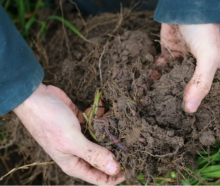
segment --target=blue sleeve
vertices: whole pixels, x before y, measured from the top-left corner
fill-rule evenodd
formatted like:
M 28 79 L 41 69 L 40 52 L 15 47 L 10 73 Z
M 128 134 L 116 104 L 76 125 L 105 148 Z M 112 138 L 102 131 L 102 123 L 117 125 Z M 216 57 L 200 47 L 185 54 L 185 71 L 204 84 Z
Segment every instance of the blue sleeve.
M 195 24 L 216 23 L 220 23 L 220 1 L 218 0 L 159 0 L 155 13 L 154 18 L 157 22 L 163 23 L 174 24 Z
M 0 115 L 3 115 L 12 110 L 26 100 L 33 92 L 39 85 L 43 79 L 44 73 L 42 68 L 35 57 L 32 51 L 12 22 L 0 4 Z

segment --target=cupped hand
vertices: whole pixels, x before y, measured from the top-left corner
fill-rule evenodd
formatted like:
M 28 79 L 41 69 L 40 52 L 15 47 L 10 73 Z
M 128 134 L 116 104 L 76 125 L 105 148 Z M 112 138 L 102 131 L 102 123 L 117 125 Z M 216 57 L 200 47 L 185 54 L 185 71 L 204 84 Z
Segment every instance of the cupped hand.
M 161 46 L 162 52 L 161 56 L 157 59 L 157 65 L 165 64 L 168 59 L 172 58 L 171 53 L 167 50 L 166 46 L 168 46 L 174 56 L 180 57 L 184 54 L 190 53 L 194 55 L 197 60 L 197 65 L 194 73 L 192 78 L 188 84 L 185 89 L 184 98 L 184 108 L 186 112 L 192 113 L 196 112 L 200 104 L 203 99 L 208 93 L 211 87 L 214 76 L 217 69 L 220 68 L 220 54 L 219 56 L 220 48 L 220 24 L 208 24 L 186 25 L 180 25 L 162 24 L 161 33 Z
M 82 114 L 63 91 L 56 87 L 52 86 L 46 86 L 41 84 L 34 92 L 31 96 L 15 109 L 13 110 L 31 134 L 35 139 L 51 157 L 61 168 L 68 175 L 79 178 L 93 184 L 109 185 L 118 184 L 124 180 L 124 176 L 122 172 L 120 172 L 120 164 L 115 159 L 114 155 L 108 150 L 87 140 L 81 132 L 81 128 L 77 117 L 82 120 Z

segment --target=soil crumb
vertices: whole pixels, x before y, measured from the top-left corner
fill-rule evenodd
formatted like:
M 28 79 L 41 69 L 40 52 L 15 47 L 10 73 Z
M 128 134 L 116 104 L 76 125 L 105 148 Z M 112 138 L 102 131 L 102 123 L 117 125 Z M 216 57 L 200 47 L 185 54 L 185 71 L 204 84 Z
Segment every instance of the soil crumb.
M 180 171 L 180 166 L 193 167 L 193 159 L 197 153 L 201 149 L 201 145 L 206 146 L 213 144 L 216 140 L 220 138 L 219 131 L 219 124 L 220 120 L 219 116 L 220 108 L 219 103 L 220 89 L 219 82 L 220 74 L 217 72 L 210 92 L 203 101 L 195 114 L 189 114 L 184 111 L 182 106 L 184 89 L 186 85 L 192 77 L 196 63 L 195 59 L 189 56 L 185 56 L 183 61 L 175 60 L 168 62 L 168 66 L 161 70 L 163 75 L 156 83 L 152 84 L 149 75 L 151 71 L 151 61 L 143 57 L 150 55 L 155 56 L 151 43 L 144 45 L 144 49 L 140 48 L 133 56 L 128 54 L 130 57 L 125 64 L 121 58 L 113 67 L 111 75 L 104 88 L 104 98 L 112 104 L 111 112 L 111 116 L 106 117 L 111 121 L 109 126 L 111 134 L 117 137 L 121 144 L 128 149 L 128 154 L 124 153 L 118 146 L 117 147 L 107 135 L 100 143 L 113 152 L 122 165 L 127 170 L 126 179 L 134 179 L 142 172 L 146 179 L 159 174 L 164 176 L 172 171 Z M 120 78 L 114 79 L 117 71 L 122 70 L 122 74 Z M 143 37 L 144 33 L 132 32 L 137 37 Z M 120 45 L 116 44 L 118 47 L 123 46 L 123 40 Z M 98 131 L 103 131 L 101 124 Z M 100 124 L 95 122 L 95 126 Z
M 95 16 L 81 17 L 75 8 L 75 5 L 65 0 L 63 7 L 64 18 L 74 25 L 84 36 L 87 40 L 80 38 L 68 28 L 63 26 L 59 21 L 54 20 L 48 21 L 48 28 L 44 39 L 43 40 L 36 36 L 37 26 L 34 33 L 35 41 L 30 44 L 38 60 L 41 64 L 45 72 L 45 77 L 43 83 L 49 85 L 54 85 L 64 90 L 67 94 L 78 107 L 83 110 L 90 106 L 93 102 L 95 90 L 110 79 L 108 75 L 111 70 L 112 65 L 108 59 L 110 58 L 108 51 L 112 41 L 116 40 L 120 41 L 120 36 L 127 32 L 130 33 L 124 37 L 131 37 L 131 41 L 125 38 L 121 38 L 131 45 L 137 38 L 128 31 L 141 32 L 146 37 L 141 40 L 143 46 L 150 42 L 149 37 L 152 33 L 158 34 L 160 29 L 160 24 L 153 22 L 153 12 L 133 12 L 128 9 L 124 9 L 122 13 L 123 21 L 121 22 L 117 14 L 105 13 L 99 16 Z M 17 149 L 13 145 L 14 150 L 9 153 L 17 158 L 16 152 L 24 159 L 18 159 L 17 164 L 11 165 L 10 170 L 19 165 L 30 164 L 36 162 L 47 162 L 52 160 L 37 143 L 13 113 L 10 113 L 0 118 L 6 123 L 0 126 L 0 131 L 7 134 L 4 143 L 0 148 L 4 150 L 16 143 Z M 48 166 L 41 166 L 31 167 L 27 172 L 17 171 L 19 179 L 18 182 L 22 184 L 30 184 L 35 183 L 63 185 L 86 185 L 87 183 L 81 180 L 67 176 L 57 165 L 52 165 Z M 115 64 L 121 56 L 125 60 L 126 56 L 130 58 L 126 53 L 131 53 L 135 56 L 138 50 L 132 52 L 132 47 L 124 47 L 124 52 L 114 52 L 119 56 L 111 56 L 111 63 L 113 58 Z M 47 16 L 48 11 L 43 10 L 39 14 L 39 18 L 42 22 Z M 100 57 L 103 51 L 105 45 L 106 51 L 104 53 L 100 68 L 99 67 Z M 100 70 L 101 68 L 103 80 L 100 80 Z M 136 42 L 135 47 L 143 47 Z M 7 183 L 7 179 L 1 182 L 2 184 Z M 57 1 L 57 5 L 60 6 L 60 1 Z M 55 12 L 51 8 L 49 12 Z M 158 38 L 152 34 L 152 38 Z
M 126 179 L 134 181 L 141 172 L 150 184 L 156 175 L 165 176 L 172 171 L 181 171 L 181 167 L 195 167 L 193 159 L 202 146 L 208 146 L 220 138 L 220 106 L 219 102 L 220 90 L 220 72 L 216 73 L 210 93 L 203 101 L 195 115 L 184 112 L 182 104 L 184 89 L 191 78 L 195 69 L 196 61 L 192 56 L 185 56 L 182 61 L 176 59 L 168 62 L 166 67 L 156 67 L 154 64 L 160 52 L 160 44 L 154 41 L 158 36 L 160 29 L 160 24 L 153 21 L 153 12 L 133 12 L 127 9 L 123 10 L 122 14 L 123 20 L 116 14 L 107 13 L 94 17 L 90 16 L 84 19 L 71 11 L 75 6 L 67 2 L 67 6 L 63 5 L 65 18 L 78 28 L 87 40 L 78 37 L 69 29 L 65 27 L 66 37 L 62 24 L 53 20 L 43 41 L 37 40 L 32 48 L 45 71 L 44 83 L 54 85 L 64 90 L 76 105 L 83 110 L 90 106 L 93 102 L 95 92 L 98 87 L 102 87 L 103 94 L 102 99 L 110 108 L 110 113 L 106 118 L 109 122 L 109 130 L 127 150 L 127 154 L 122 151 L 105 132 L 104 125 L 97 122 L 93 123 L 96 137 L 102 142 L 98 143 L 114 153 L 117 159 L 126 170 Z M 18 153 L 23 155 L 25 164 L 36 162 L 50 161 L 50 157 L 46 154 L 14 115 L 10 113 L 3 118 L 6 124 L 6 130 L 11 139 L 10 144 L 16 143 L 19 147 Z M 88 184 L 80 180 L 65 175 L 57 166 L 37 167 L 25 175 L 32 178 L 32 180 L 22 179 L 22 184 L 31 184 L 33 180 L 43 173 L 43 184 Z M 162 75 L 158 82 L 153 82 L 150 78 L 152 71 L 157 68 Z

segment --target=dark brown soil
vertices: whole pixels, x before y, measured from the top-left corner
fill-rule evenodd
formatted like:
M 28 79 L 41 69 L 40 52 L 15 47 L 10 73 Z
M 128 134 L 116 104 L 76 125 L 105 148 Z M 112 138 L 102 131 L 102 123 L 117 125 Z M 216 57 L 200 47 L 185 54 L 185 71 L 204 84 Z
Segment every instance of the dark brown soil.
M 75 14 L 70 13 L 74 6 L 68 3 L 64 7 L 64 17 L 80 30 L 89 42 L 78 37 L 69 29 L 63 29 L 62 24 L 52 20 L 44 42 L 37 41 L 33 46 L 34 51 L 45 71 L 45 84 L 51 84 L 62 88 L 78 107 L 84 110 L 92 104 L 97 87 L 102 87 L 103 93 L 103 101 L 110 106 L 110 114 L 106 117 L 109 122 L 109 130 L 128 151 L 127 155 L 106 135 L 104 125 L 98 122 L 94 124 L 95 135 L 100 140 L 100 144 L 113 152 L 117 159 L 126 170 L 126 179 L 131 180 L 136 180 L 138 174 L 143 173 L 149 184 L 156 175 L 165 176 L 172 171 L 182 171 L 184 167 L 194 167 L 193 160 L 202 145 L 206 146 L 210 145 L 220 138 L 220 108 L 218 99 L 220 95 L 220 73 L 216 74 L 212 89 L 199 108 L 196 114 L 188 114 L 183 111 L 182 103 L 184 87 L 189 81 L 194 71 L 196 62 L 193 57 L 185 56 L 183 61 L 175 60 L 169 61 L 167 67 L 160 67 L 159 71 L 164 75 L 155 84 L 149 78 L 152 71 L 155 67 L 154 63 L 159 53 L 160 45 L 154 41 L 159 33 L 160 25 L 153 21 L 153 12 L 140 12 L 134 13 L 129 10 L 124 10 L 121 16 L 107 13 L 97 17 L 89 17 L 84 20 Z M 46 161 L 51 160 L 37 144 L 26 130 L 18 121 L 14 122 L 10 120 L 8 128 L 11 133 L 12 139 L 19 147 L 19 152 L 25 156 L 25 163 L 31 163 L 39 161 Z M 45 168 L 38 167 L 29 174 L 36 176 L 44 172 L 44 183 L 67 184 L 84 184 L 86 183 L 67 177 L 56 165 Z
M 220 74 L 217 73 L 211 90 L 209 94 L 202 103 L 196 114 L 189 114 L 183 111 L 182 102 L 184 89 L 193 74 L 195 66 L 195 59 L 191 57 L 185 57 L 182 63 L 176 60 L 169 63 L 169 68 L 164 69 L 162 78 L 150 87 L 150 81 L 148 75 L 150 68 L 146 65 L 152 63 L 145 57 L 150 54 L 141 52 L 148 51 L 145 44 L 144 50 L 139 50 L 138 54 L 129 60 L 130 64 L 126 63 L 120 62 L 113 67 L 114 72 L 122 69 L 123 73 L 120 79 L 113 80 L 114 76 L 106 83 L 104 91 L 104 96 L 106 100 L 110 100 L 111 108 L 111 116 L 107 117 L 111 134 L 117 137 L 120 142 L 128 149 L 127 155 L 117 147 L 109 137 L 104 135 L 104 126 L 97 122 L 95 124 L 96 134 L 101 141 L 101 144 L 116 154 L 116 157 L 127 170 L 127 179 L 135 179 L 139 173 L 143 173 L 146 179 L 153 177 L 159 174 L 164 176 L 172 171 L 181 171 L 183 167 L 194 167 L 193 161 L 195 156 L 203 146 L 208 146 L 215 143 L 216 139 L 220 139 L 219 128 L 220 117 L 219 116 L 220 108 L 218 99 L 220 95 Z M 144 34 L 136 32 L 135 37 L 143 37 Z M 142 86 L 147 85 L 147 90 Z M 122 44 L 116 46 L 123 46 L 123 41 Z

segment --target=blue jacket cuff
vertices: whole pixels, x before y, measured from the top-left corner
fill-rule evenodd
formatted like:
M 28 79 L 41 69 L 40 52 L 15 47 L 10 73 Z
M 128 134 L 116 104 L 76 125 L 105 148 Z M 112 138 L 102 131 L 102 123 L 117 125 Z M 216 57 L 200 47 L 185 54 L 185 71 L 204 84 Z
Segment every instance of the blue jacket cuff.
M 220 1 L 218 0 L 159 0 L 154 16 L 155 21 L 162 23 L 175 24 L 196 24 L 215 23 L 220 23 Z
M 23 102 L 30 96 L 43 80 L 44 74 L 43 70 L 32 51 L 28 45 L 18 31 L 2 7 L 0 5 L 0 75 L 0 115 L 3 115 L 12 110 Z

